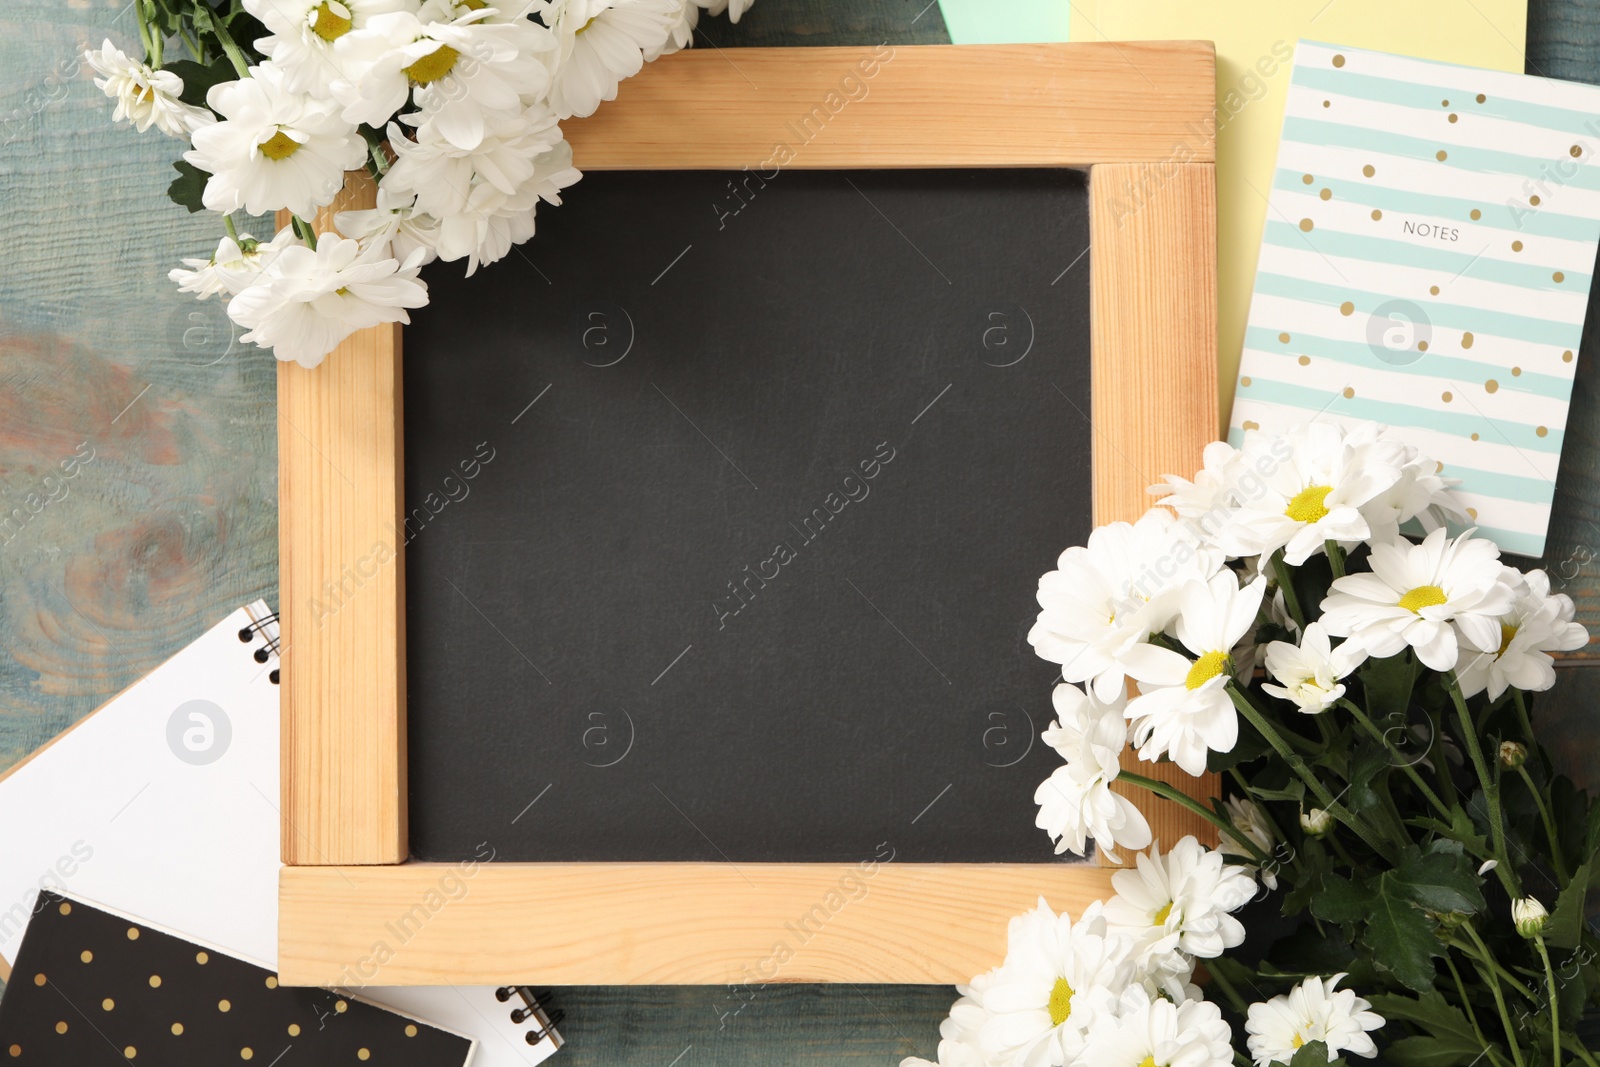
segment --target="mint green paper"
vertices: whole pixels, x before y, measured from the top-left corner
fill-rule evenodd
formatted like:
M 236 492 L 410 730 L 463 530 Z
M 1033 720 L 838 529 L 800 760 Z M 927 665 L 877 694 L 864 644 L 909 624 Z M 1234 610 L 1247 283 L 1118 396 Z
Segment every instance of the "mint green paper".
M 953 44 L 993 44 L 1047 42 L 1064 42 L 1069 40 L 1070 0 L 937 0 Z

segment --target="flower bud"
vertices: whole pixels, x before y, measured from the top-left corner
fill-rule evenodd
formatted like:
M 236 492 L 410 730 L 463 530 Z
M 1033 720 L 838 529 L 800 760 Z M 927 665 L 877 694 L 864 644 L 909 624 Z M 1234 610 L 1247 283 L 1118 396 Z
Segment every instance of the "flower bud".
M 1527 758 L 1527 747 L 1521 743 L 1513 741 L 1505 741 L 1500 744 L 1499 751 L 1499 759 L 1503 766 L 1512 769 L 1522 767 Z
M 1335 819 L 1326 811 L 1319 808 L 1312 808 L 1308 811 L 1302 810 L 1300 814 L 1300 826 L 1304 832 L 1314 837 L 1324 837 L 1333 827 Z
M 1516 930 L 1522 937 L 1531 939 L 1541 934 L 1547 922 L 1548 913 L 1544 906 L 1534 897 L 1528 896 L 1514 901 L 1512 905 L 1512 916 Z

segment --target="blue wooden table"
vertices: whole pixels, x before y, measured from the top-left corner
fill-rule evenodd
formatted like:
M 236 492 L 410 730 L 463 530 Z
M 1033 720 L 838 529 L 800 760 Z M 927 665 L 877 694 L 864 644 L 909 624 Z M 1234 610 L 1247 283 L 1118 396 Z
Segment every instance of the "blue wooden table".
M 138 40 L 127 0 L 8 0 L 0 12 L 0 519 L 20 508 L 25 518 L 0 523 L 0 768 L 15 761 L 127 686 L 241 602 L 277 599 L 275 370 L 270 355 L 239 344 L 220 307 L 178 295 L 164 276 L 180 255 L 205 256 L 218 238 L 211 218 L 190 216 L 164 199 L 173 144 L 109 125 L 109 107 L 75 57 L 107 36 L 126 47 Z M 755 990 L 716 987 L 574 988 L 557 994 L 567 1010 L 565 1064 L 893 1064 L 909 1053 L 931 1056 L 952 991 L 944 987 L 776 986 Z M 1546 565 L 1593 629 L 1600 621 L 1600 376 L 1592 300 Z M 948 40 L 938 7 L 923 0 L 762 0 L 736 29 L 710 19 L 718 46 L 939 43 Z M 1528 72 L 1600 83 L 1600 0 L 1531 0 L 1527 54 Z M 1566 671 L 1556 700 L 1541 708 L 1541 721 L 1557 723 L 1567 761 L 1592 789 L 1600 780 L 1592 755 L 1600 672 L 1580 666 Z M 87 444 L 95 457 L 63 492 L 44 492 L 41 478 Z

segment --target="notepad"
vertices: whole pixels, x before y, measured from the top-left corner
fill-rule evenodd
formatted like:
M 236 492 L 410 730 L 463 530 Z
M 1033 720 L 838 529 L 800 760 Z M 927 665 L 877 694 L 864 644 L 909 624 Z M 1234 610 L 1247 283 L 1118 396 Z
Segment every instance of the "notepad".
M 259 601 L 230 615 L 131 687 L 0 777 L 0 973 L 14 962 L 42 892 L 58 892 L 90 901 L 271 969 L 277 960 L 277 885 L 279 868 L 279 712 L 276 616 Z M 479 1039 L 474 1067 L 526 1067 L 544 1061 L 560 1046 L 550 1020 L 525 988 L 367 986 L 358 991 L 363 997 Z
M 0 1004 L 0 1047 L 19 1063 L 81 1067 L 135 1063 L 222 1063 L 411 1064 L 420 1067 L 465 1067 L 473 1058 L 473 1039 L 338 991 L 281 986 L 271 970 L 75 897 L 42 890 L 17 955 L 14 975 Z
M 1537 557 L 1544 548 L 1600 229 L 1600 87 L 1463 67 L 1332 45 L 1303 42 L 1298 46 L 1247 328 L 1229 436 L 1237 443 L 1247 428 L 1280 431 L 1309 418 L 1387 423 L 1442 465 L 1476 526 L 1510 552 Z

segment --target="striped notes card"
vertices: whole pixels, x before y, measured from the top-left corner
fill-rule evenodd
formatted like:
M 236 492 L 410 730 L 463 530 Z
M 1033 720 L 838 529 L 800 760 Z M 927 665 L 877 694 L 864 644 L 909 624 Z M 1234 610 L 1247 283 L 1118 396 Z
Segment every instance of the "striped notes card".
M 1583 322 L 1600 235 L 1600 87 L 1483 70 L 1303 41 L 1298 45 L 1277 164 L 1258 266 L 1229 434 L 1236 445 L 1246 429 L 1280 430 L 1310 418 L 1388 423 L 1444 466 L 1480 529 L 1508 551 L 1535 557 L 1543 552 Z

